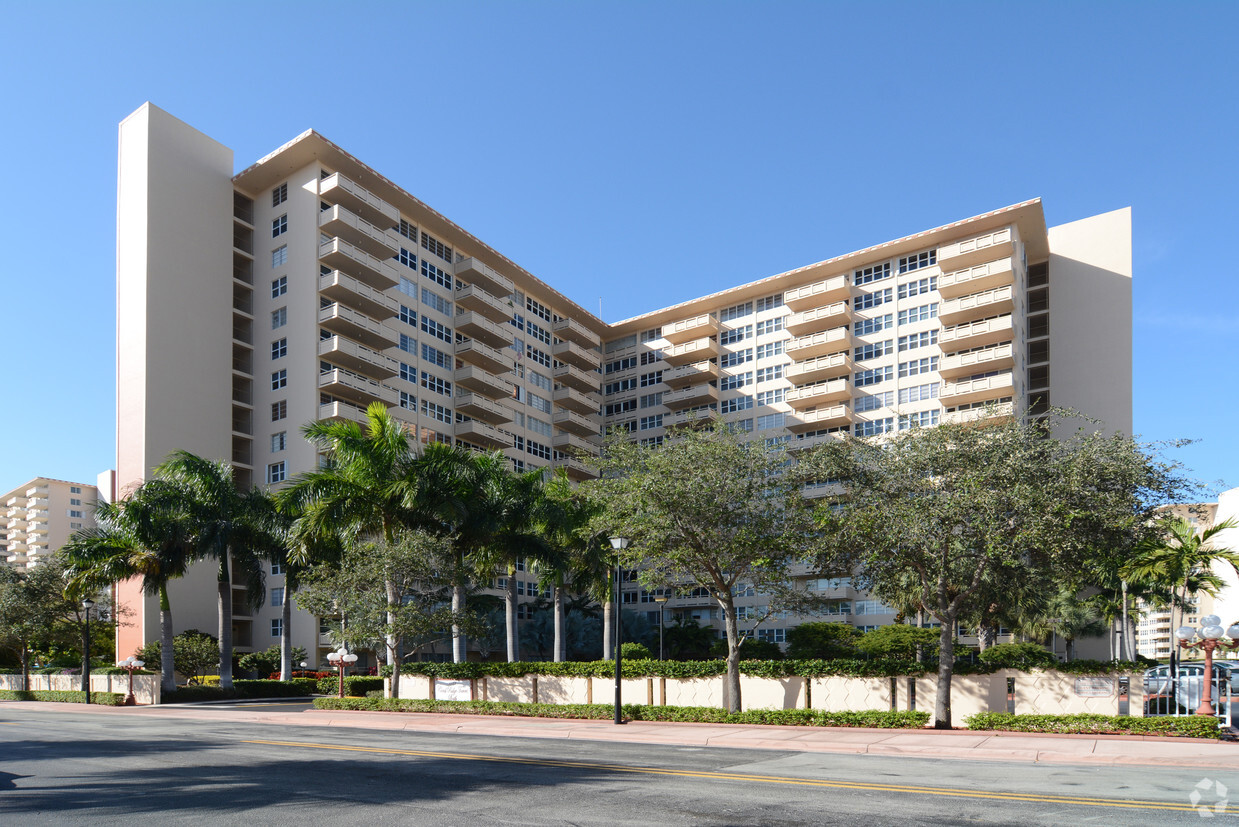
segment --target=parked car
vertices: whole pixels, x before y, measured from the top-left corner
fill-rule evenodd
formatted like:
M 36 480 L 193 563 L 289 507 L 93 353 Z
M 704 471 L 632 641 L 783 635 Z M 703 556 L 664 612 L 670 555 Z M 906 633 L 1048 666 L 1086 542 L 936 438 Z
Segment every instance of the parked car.
M 1178 682 L 1172 680 L 1170 665 L 1161 665 L 1147 670 L 1143 676 L 1145 716 L 1180 714 L 1191 714 L 1200 705 L 1203 692 L 1204 664 L 1198 661 L 1178 664 Z M 1225 661 L 1213 661 L 1213 687 L 1211 698 L 1216 709 L 1222 699 L 1239 691 L 1239 662 Z

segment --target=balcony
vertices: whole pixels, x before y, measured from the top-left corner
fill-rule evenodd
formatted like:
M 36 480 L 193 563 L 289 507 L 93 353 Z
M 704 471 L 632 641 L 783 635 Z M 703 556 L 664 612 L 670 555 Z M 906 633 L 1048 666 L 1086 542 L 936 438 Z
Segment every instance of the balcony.
M 28 521 L 24 513 L 22 514 L 14 515 L 10 515 L 7 522 L 7 527 L 9 531 L 22 530 L 28 525 Z
M 815 434 L 811 436 L 799 437 L 792 439 L 787 446 L 788 450 L 795 452 L 809 450 L 828 442 L 836 442 L 844 439 L 847 435 L 846 431 L 838 431 L 833 433 L 823 434 Z
M 362 313 L 337 303 L 333 303 L 320 309 L 317 317 L 319 325 L 331 332 L 358 341 L 376 350 L 380 350 L 395 346 L 399 340 L 397 333 L 374 319 Z
M 937 263 L 944 272 L 961 270 L 984 262 L 1012 256 L 1014 252 L 1014 234 L 1011 226 L 1000 230 L 940 247 L 937 254 Z
M 324 405 L 318 405 L 318 419 L 334 422 L 354 422 L 366 425 L 369 421 L 364 410 L 346 402 L 329 402 Z
M 1012 368 L 1014 364 L 1012 344 L 1008 342 L 979 350 L 952 354 L 942 358 L 939 363 L 939 374 L 945 381 L 978 373 Z
M 562 318 L 552 324 L 552 329 L 555 335 L 562 340 L 573 341 L 585 348 L 597 348 L 601 345 L 600 337 L 595 333 L 576 320 L 568 318 Z
M 339 173 L 334 173 L 319 181 L 319 195 L 322 200 L 332 204 L 340 204 L 372 224 L 382 227 L 394 226 L 399 220 L 399 210 Z
M 455 410 L 459 413 L 492 425 L 498 425 L 512 421 L 513 417 L 512 412 L 508 407 L 479 394 L 468 392 L 456 396 L 453 400 Z
M 322 263 L 334 269 L 339 269 L 352 276 L 379 290 L 385 290 L 396 286 L 400 281 L 400 274 L 388 260 L 381 260 L 340 238 L 334 238 L 319 244 L 319 258 Z
M 369 254 L 380 259 L 389 259 L 395 257 L 400 249 L 400 245 L 392 231 L 381 229 L 339 205 L 335 205 L 319 213 L 319 229 L 328 235 L 340 237 Z
M 513 339 L 511 326 L 497 324 L 481 314 L 473 311 L 466 311 L 457 315 L 454 319 L 456 331 L 463 335 L 482 342 L 495 348 L 502 348 L 511 345 Z
M 513 359 L 510 350 L 501 352 L 477 340 L 470 340 L 456 343 L 456 357 L 460 360 L 491 371 L 498 374 L 505 374 L 510 373 L 513 367 Z
M 496 298 L 480 286 L 465 284 L 457 287 L 454 294 L 456 302 L 459 308 L 479 313 L 493 321 L 502 323 L 512 321 L 514 309 L 511 300 Z
M 46 521 L 46 514 L 43 520 L 37 521 L 30 521 L 26 529 L 29 541 L 33 541 L 40 535 L 47 535 L 49 532 L 49 525 Z
M 600 376 L 596 373 L 588 373 L 568 364 L 561 364 L 553 370 L 552 374 L 555 381 L 560 384 L 569 386 L 586 393 L 597 393 L 600 389 Z
M 455 369 L 453 376 L 455 383 L 459 386 L 492 399 L 499 399 L 510 398 L 513 393 L 513 387 L 511 383 L 501 377 L 473 365 L 469 365 Z
M 663 325 L 660 332 L 661 337 L 672 344 L 679 344 L 695 339 L 717 335 L 719 328 L 718 320 L 712 314 L 704 314 L 698 316 Z
M 788 316 L 785 321 L 785 329 L 794 335 L 799 336 L 846 324 L 848 319 L 849 305 L 846 301 L 799 312 Z
M 563 408 L 587 415 L 593 415 L 598 413 L 601 406 L 601 397 L 596 394 L 581 391 L 567 385 L 559 385 L 554 389 L 553 398 L 556 405 Z
M 937 281 L 939 295 L 945 300 L 1014 284 L 1014 275 L 1012 259 L 1008 257 L 997 261 L 993 261 L 943 274 Z
M 699 410 L 691 409 L 677 411 L 664 416 L 663 422 L 665 427 L 672 428 L 697 428 L 704 427 L 712 423 L 718 417 L 717 412 L 709 409 Z
M 823 380 L 850 375 L 853 365 L 851 356 L 847 351 L 809 359 L 789 365 L 785 368 L 784 377 L 794 385 L 809 385 Z
M 389 406 L 397 405 L 398 395 L 396 390 L 379 382 L 343 369 L 337 369 L 320 372 L 318 380 L 318 388 L 322 391 L 355 403 L 361 407 L 368 406 L 371 402 L 379 401 Z
M 49 494 L 49 485 L 30 487 L 25 492 L 25 498 L 47 497 Z
M 799 432 L 817 430 L 851 424 L 853 420 L 852 414 L 848 404 L 838 405 L 797 412 L 788 415 L 785 420 L 785 425 L 791 432 Z
M 567 410 L 556 411 L 553 417 L 553 423 L 557 429 L 586 437 L 598 437 L 600 430 L 600 420 L 596 417 L 589 418 Z
M 1005 286 L 992 290 L 968 295 L 942 302 L 939 311 L 939 319 L 942 325 L 958 325 L 1000 314 L 1013 312 L 1013 286 Z
M 1005 315 L 997 317 L 946 328 L 939 334 L 939 345 L 944 352 L 970 348 L 1007 341 L 1013 339 L 1012 316 Z
M 978 423 L 983 423 L 987 421 L 999 422 L 1013 416 L 1014 407 L 1012 402 L 1006 402 L 960 411 L 948 412 L 943 415 L 943 422 L 964 425 Z
M 844 274 L 787 291 L 784 295 L 784 302 L 790 310 L 797 311 L 809 310 L 830 303 L 837 302 L 850 296 L 850 278 L 848 274 Z
M 683 365 L 717 356 L 717 342 L 708 337 L 704 337 L 664 349 L 663 356 L 665 362 L 670 365 Z
M 836 483 L 809 483 L 804 486 L 802 490 L 802 495 L 807 498 L 812 499 L 826 497 L 837 497 L 842 495 L 844 490 L 842 484 Z
M 331 363 L 360 373 L 373 379 L 383 379 L 399 374 L 399 361 L 350 340 L 336 335 L 318 342 L 317 352 L 320 358 Z
M 837 327 L 836 328 L 818 333 L 789 340 L 785 345 L 785 353 L 794 360 L 801 361 L 847 351 L 851 344 L 851 336 L 847 327 Z
M 503 433 L 493 426 L 477 420 L 464 421 L 455 424 L 455 435 L 458 440 L 464 440 L 480 446 L 491 448 L 503 448 L 511 445 L 512 437 Z
M 716 361 L 706 360 L 663 370 L 662 381 L 667 387 L 678 388 L 718 379 L 718 366 Z
M 995 400 L 1013 395 L 1013 373 L 1008 372 L 994 376 L 956 382 L 944 383 L 940 396 L 941 405 L 951 407 Z
M 552 461 L 551 466 L 554 469 L 563 469 L 571 479 L 579 481 L 593 479 L 598 476 L 596 471 L 592 469 L 584 462 L 576 458 L 564 456 L 556 459 Z
M 664 392 L 662 400 L 663 404 L 670 409 L 676 410 L 719 401 L 719 392 L 718 388 L 707 383 L 701 383 L 671 391 Z
M 557 360 L 571 364 L 588 371 L 597 370 L 601 364 L 601 355 L 596 351 L 587 349 L 570 340 L 561 340 L 552 346 L 552 354 Z
M 552 443 L 555 449 L 565 453 L 582 453 L 595 457 L 600 454 L 600 448 L 596 437 L 590 438 L 584 438 L 573 433 L 559 432 L 553 438 Z
M 510 279 L 497 272 L 492 268 L 471 257 L 456 263 L 454 270 L 456 278 L 472 285 L 479 285 L 493 295 L 506 297 L 515 292 L 515 286 Z
M 345 304 L 377 319 L 384 319 L 396 316 L 399 309 L 399 302 L 380 291 L 338 270 L 334 270 L 318 277 L 318 292 L 333 301 Z
M 847 378 L 838 378 L 816 384 L 808 385 L 788 390 L 785 396 L 785 402 L 795 409 L 806 409 L 812 407 L 818 407 L 824 404 L 851 399 L 851 393 L 850 384 Z

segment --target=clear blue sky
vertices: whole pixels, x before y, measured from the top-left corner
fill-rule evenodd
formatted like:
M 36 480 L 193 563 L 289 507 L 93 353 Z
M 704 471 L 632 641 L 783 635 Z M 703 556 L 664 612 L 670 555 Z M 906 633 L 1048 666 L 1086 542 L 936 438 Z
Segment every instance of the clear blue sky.
M 1238 176 L 1239 3 L 441 2 L 7 4 L 0 40 L 0 68 L 6 99 L 0 141 L 7 195 L 0 330 L 5 352 L 0 491 L 39 475 L 89 481 L 114 463 L 114 237 L 117 122 L 148 99 L 232 148 L 240 169 L 308 128 L 315 128 L 577 301 L 611 321 L 1037 196 L 1051 225 L 1130 205 L 1135 211 L 1135 430 L 1146 439 L 1195 438 L 1201 441 L 1174 454 L 1201 478 L 1239 486 L 1237 414 L 1239 337 L 1235 197 Z

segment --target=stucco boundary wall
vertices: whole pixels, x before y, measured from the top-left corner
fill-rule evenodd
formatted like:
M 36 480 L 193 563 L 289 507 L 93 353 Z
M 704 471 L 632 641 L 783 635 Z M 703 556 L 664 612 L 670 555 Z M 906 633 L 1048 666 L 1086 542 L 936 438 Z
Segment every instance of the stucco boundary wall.
M 1018 714 L 1120 714 L 1119 678 L 1128 679 L 1127 714 L 1143 715 L 1142 675 L 1080 676 L 1055 671 L 1031 672 L 1004 670 L 990 675 L 954 675 L 952 682 L 952 714 L 957 720 L 981 712 L 1004 712 L 1012 710 Z M 915 710 L 933 711 L 938 680 L 933 674 L 920 677 L 870 678 L 845 677 L 803 678 L 740 677 L 744 709 L 780 709 L 809 708 L 826 711 Z M 414 699 L 483 700 L 501 702 L 568 704 L 614 704 L 614 679 L 536 675 L 449 680 L 417 675 L 401 675 L 400 697 Z M 624 703 L 651 705 L 722 707 L 722 676 L 692 679 L 651 677 L 622 680 L 621 699 Z
M 81 675 L 60 675 L 30 674 L 28 691 L 81 691 Z M 159 704 L 161 695 L 160 677 L 156 675 L 133 675 L 133 689 L 137 704 Z M 113 675 L 97 675 L 91 674 L 90 679 L 91 692 L 111 692 L 126 695 L 129 690 L 129 676 L 125 674 Z M 0 674 L 0 690 L 20 691 L 24 688 L 22 675 Z

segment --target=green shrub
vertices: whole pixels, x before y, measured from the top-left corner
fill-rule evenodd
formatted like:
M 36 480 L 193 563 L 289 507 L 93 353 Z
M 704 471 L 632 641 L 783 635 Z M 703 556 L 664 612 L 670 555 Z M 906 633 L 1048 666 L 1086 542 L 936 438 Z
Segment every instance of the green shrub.
M 980 653 L 979 658 L 986 665 L 992 668 L 1012 668 L 1021 669 L 1053 667 L 1058 665 L 1057 658 L 1041 645 L 1033 643 L 1008 643 L 991 646 Z
M 1008 713 L 980 713 L 964 719 L 970 730 L 1079 734 L 1132 734 L 1217 739 L 1221 737 L 1217 719 L 1210 716 L 1167 716 L 1148 718 L 1128 716 L 1109 716 L 1097 714 L 1053 715 L 1015 715 Z
M 238 679 L 233 681 L 233 687 L 228 689 L 215 685 L 193 685 L 181 687 L 172 692 L 164 692 L 161 697 L 161 703 L 185 703 L 237 699 L 255 699 L 285 697 L 300 697 L 313 694 L 316 684 L 315 679 L 296 679 L 289 681 L 257 680 Z
M 187 685 L 170 692 L 162 692 L 161 697 L 161 704 L 190 703 L 208 701 L 233 699 L 239 697 L 236 689 L 225 689 L 217 685 Z
M 29 691 L 15 690 L 0 690 L 0 699 L 7 700 L 72 703 L 85 703 L 84 693 L 80 691 L 58 691 L 36 690 Z M 123 706 L 125 695 L 120 693 L 102 692 L 91 692 L 91 703 L 103 706 Z
M 351 676 L 345 678 L 344 692 L 346 696 L 364 697 L 368 692 L 377 691 L 382 692 L 384 688 L 384 678 L 371 676 Z M 339 677 L 324 677 L 317 681 L 317 693 L 325 695 L 339 695 Z M 402 674 L 406 673 L 402 669 Z
M 621 649 L 622 660 L 647 660 L 651 659 L 652 655 L 650 651 L 645 645 L 634 642 L 627 642 L 622 644 Z

